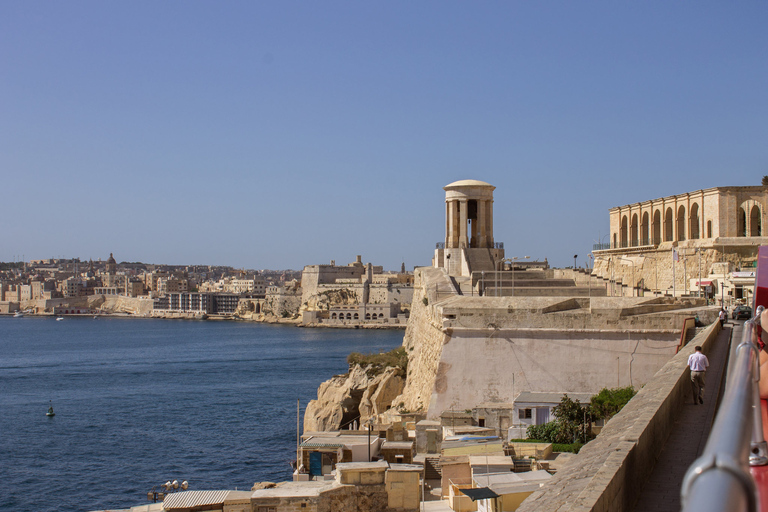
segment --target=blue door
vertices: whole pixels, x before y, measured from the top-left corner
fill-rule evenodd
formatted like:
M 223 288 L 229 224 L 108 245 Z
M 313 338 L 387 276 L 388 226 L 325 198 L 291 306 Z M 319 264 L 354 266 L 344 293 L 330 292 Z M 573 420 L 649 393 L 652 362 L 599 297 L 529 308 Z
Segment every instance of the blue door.
M 317 476 L 322 476 L 322 452 L 312 452 L 309 454 L 310 466 L 309 471 L 310 477 Z

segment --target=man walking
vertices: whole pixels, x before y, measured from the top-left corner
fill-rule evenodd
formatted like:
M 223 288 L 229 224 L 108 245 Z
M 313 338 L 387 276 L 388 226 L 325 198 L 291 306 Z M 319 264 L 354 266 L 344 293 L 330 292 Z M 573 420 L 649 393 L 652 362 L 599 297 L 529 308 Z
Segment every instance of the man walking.
M 709 365 L 708 358 L 700 351 L 702 350 L 701 346 L 695 346 L 695 352 L 689 356 L 688 363 L 691 373 L 691 380 L 694 404 L 694 405 L 703 404 L 703 394 L 705 382 L 705 373 Z

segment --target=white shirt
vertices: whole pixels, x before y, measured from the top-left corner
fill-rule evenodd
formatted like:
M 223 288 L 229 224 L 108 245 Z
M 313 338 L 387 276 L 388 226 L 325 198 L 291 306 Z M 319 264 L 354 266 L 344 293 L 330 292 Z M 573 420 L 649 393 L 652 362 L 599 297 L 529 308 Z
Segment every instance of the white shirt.
M 695 352 L 689 356 L 688 365 L 691 371 L 706 371 L 709 365 L 708 359 L 703 353 L 699 352 Z

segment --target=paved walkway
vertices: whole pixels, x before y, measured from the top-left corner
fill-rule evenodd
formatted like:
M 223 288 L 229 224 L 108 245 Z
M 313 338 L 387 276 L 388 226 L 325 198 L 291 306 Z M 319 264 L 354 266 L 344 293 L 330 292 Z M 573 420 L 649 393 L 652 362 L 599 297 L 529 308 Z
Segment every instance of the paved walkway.
M 710 367 L 706 375 L 706 383 L 704 397 L 704 405 L 694 405 L 690 392 L 686 399 L 686 404 L 675 421 L 673 430 L 669 437 L 649 479 L 642 490 L 641 496 L 635 508 L 635 512 L 658 511 L 679 512 L 681 508 L 680 491 L 684 476 L 688 468 L 703 451 L 711 428 L 724 384 L 725 368 L 729 358 L 731 337 L 736 347 L 741 338 L 742 322 L 738 324 L 726 323 L 725 327 L 719 334 L 708 356 Z

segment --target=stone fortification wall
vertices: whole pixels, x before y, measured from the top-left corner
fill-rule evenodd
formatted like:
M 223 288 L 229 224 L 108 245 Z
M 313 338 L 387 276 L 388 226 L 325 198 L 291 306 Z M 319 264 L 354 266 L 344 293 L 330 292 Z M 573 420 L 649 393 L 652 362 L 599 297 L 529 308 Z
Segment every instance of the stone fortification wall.
M 301 306 L 302 310 L 311 311 L 324 311 L 329 309 L 331 305 L 352 305 L 359 304 L 363 299 L 364 289 L 362 284 L 357 285 L 324 284 L 316 286 L 314 294 L 310 295 L 303 293 L 301 299 Z
M 539 490 L 530 495 L 521 505 L 517 512 L 560 511 L 598 511 L 602 510 L 620 512 L 633 510 L 637 498 L 655 463 L 672 429 L 675 412 L 684 406 L 685 399 L 690 397 L 690 379 L 686 361 L 696 345 L 701 345 L 706 353 L 720 330 L 719 322 L 715 322 L 688 344 L 658 372 L 620 412 L 608 422 L 596 439 L 586 445 Z
M 716 277 L 722 266 L 716 263 L 724 261 L 729 262 L 732 268 L 740 268 L 745 264 L 756 260 L 758 246 L 752 238 L 730 238 L 710 240 L 693 240 L 682 242 L 663 242 L 655 249 L 617 254 L 602 254 L 595 258 L 593 274 L 607 281 L 611 279 L 626 285 L 624 289 L 617 285 L 614 289 L 614 294 L 632 295 L 633 271 L 634 265 L 634 282 L 646 289 L 657 289 L 671 293 L 674 285 L 676 294 L 691 293 L 691 280 L 699 280 L 699 255 L 695 251 L 700 248 L 702 281 L 712 274 Z M 674 263 L 674 282 L 673 278 L 673 249 L 678 251 L 679 261 Z
M 394 284 L 390 285 L 384 284 L 370 284 L 368 303 L 379 304 L 398 303 L 406 305 L 410 305 L 413 299 L 413 286 L 402 284 Z
M 551 392 L 595 393 L 604 387 L 642 386 L 675 354 L 680 335 L 679 331 L 627 331 L 536 329 L 450 329 L 451 336 L 443 347 L 427 419 L 438 419 L 443 411 L 471 409 L 482 403 L 512 403 L 520 391 Z
M 411 311 L 403 342 L 409 358 L 407 377 L 403 393 L 393 401 L 393 406 L 410 412 L 426 411 L 430 402 L 444 343 L 448 343 L 449 337 L 442 331 L 442 327 L 437 318 L 434 304 L 435 298 L 433 293 L 430 298 L 426 284 L 446 279 L 444 270 L 428 267 L 416 269 Z
M 355 278 L 359 279 L 365 272 L 365 267 L 361 265 L 346 266 L 324 265 L 311 265 L 304 267 L 302 274 L 302 303 L 306 303 L 314 296 L 318 295 L 318 289 L 321 284 L 330 284 L 334 283 L 336 279 L 351 279 Z
M 428 418 L 437 418 L 444 410 L 473 408 L 480 403 L 510 403 L 520 391 L 596 392 L 603 387 L 634 385 L 639 387 L 649 380 L 675 352 L 679 342 L 684 319 L 698 315 L 705 322 L 715 320 L 717 307 L 692 309 L 697 300 L 674 301 L 670 298 L 591 298 L 546 297 L 536 298 L 459 296 L 449 290 L 454 288 L 442 269 L 417 268 L 411 314 L 403 343 L 409 355 L 408 376 L 403 394 L 392 403 L 393 407 L 412 412 L 427 412 Z
M 279 293 L 267 293 L 263 302 L 262 313 L 265 317 L 286 318 L 298 318 L 300 309 L 302 302 L 302 294 L 298 292 L 294 293 L 283 292 Z
M 91 295 L 89 296 L 55 299 L 40 299 L 25 301 L 21 306 L 21 310 L 30 310 L 37 314 L 53 313 L 54 307 L 64 306 L 97 309 L 107 313 L 123 313 L 138 316 L 152 316 L 153 302 L 151 299 L 135 297 L 130 297 L 118 295 Z
M 599 297 L 595 298 L 577 297 L 457 297 L 437 304 L 436 316 L 442 319 L 442 328 L 498 329 L 533 328 L 569 330 L 661 330 L 670 332 L 680 328 L 684 318 L 698 315 L 701 321 L 708 323 L 717 316 L 717 307 L 703 307 L 704 302 L 697 299 L 679 299 L 675 301 L 670 297 Z
M 104 301 L 100 308 L 111 312 L 124 313 L 139 316 L 150 316 L 153 310 L 153 299 L 122 296 L 104 296 Z

